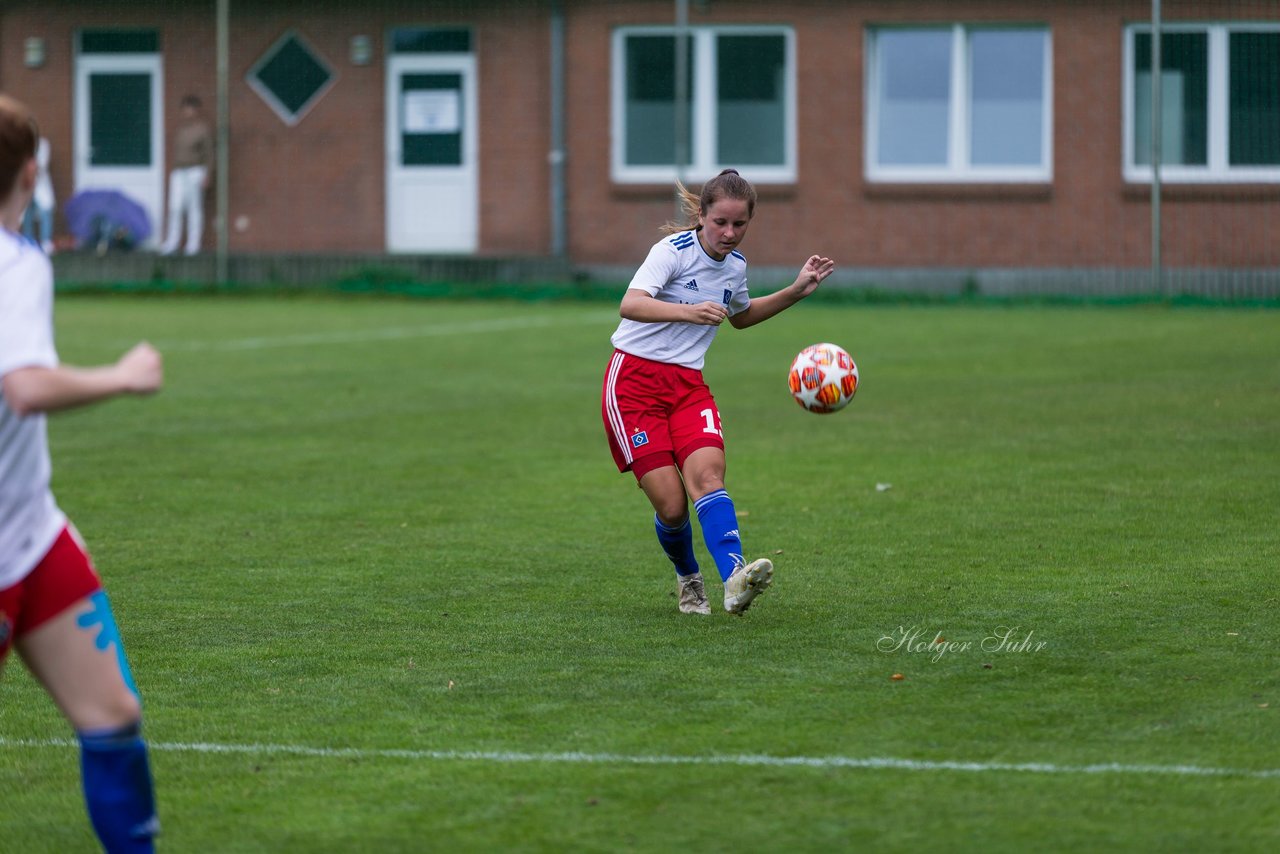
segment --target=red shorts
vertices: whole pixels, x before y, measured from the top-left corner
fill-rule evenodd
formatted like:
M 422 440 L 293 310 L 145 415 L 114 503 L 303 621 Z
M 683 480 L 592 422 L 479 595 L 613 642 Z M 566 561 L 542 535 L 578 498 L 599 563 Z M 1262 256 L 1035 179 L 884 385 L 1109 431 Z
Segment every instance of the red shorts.
M 32 631 L 86 597 L 101 589 L 101 582 L 82 544 L 68 526 L 61 532 L 44 558 L 28 575 L 16 584 L 0 591 L 0 663 L 5 658 L 14 640 Z
M 602 393 L 602 414 L 610 448 L 620 472 L 631 470 L 638 480 L 650 471 L 668 465 L 682 466 L 690 453 L 704 447 L 724 448 L 719 411 L 700 371 L 645 359 L 616 350 L 608 363 Z

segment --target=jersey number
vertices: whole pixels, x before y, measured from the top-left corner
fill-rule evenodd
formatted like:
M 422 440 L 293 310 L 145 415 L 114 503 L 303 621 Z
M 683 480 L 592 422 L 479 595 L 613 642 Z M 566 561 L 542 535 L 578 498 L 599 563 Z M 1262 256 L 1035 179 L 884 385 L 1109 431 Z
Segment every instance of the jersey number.
M 722 437 L 722 432 L 720 428 L 717 411 L 708 408 L 701 411 L 700 413 L 704 418 L 706 422 L 703 432 L 713 434 Z

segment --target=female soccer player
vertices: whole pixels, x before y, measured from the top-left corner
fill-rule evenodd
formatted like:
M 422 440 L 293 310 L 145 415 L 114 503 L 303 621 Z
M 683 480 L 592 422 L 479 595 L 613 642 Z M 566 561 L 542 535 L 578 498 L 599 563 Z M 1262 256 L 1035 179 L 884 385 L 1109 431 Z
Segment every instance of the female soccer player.
M 748 296 L 745 259 L 737 250 L 754 214 L 756 190 L 733 169 L 726 169 L 705 184 L 699 197 L 677 184 L 690 223 L 667 225 L 668 236 L 654 245 L 629 285 L 620 306 L 621 321 L 611 340 L 615 348 L 604 377 L 602 412 L 611 452 L 620 471 L 631 471 L 654 508 L 657 539 L 677 571 L 681 613 L 711 614 L 694 551 L 688 503 L 693 500 L 705 543 L 724 583 L 724 608 L 730 614 L 742 614 L 772 582 L 773 564 L 768 558 L 745 562 L 734 506 L 723 485 L 726 465 L 719 411 L 701 373 L 707 350 L 725 318 L 739 330 L 767 320 L 812 293 L 834 269 L 834 261 L 816 254 L 808 258 L 792 285 L 756 300 Z
M 52 324 L 52 268 L 39 246 L 17 233 L 36 184 L 37 127 L 25 105 L 0 94 L 0 418 L 0 665 L 12 645 L 75 729 L 80 743 L 83 790 L 93 827 L 107 852 L 150 852 L 157 823 L 146 747 L 140 733 L 141 709 L 108 600 L 80 540 L 52 498 L 45 413 L 83 405 L 124 393 L 145 394 L 158 390 L 162 382 L 161 357 L 147 344 L 139 344 L 112 365 L 83 369 L 60 365 L 54 346 Z

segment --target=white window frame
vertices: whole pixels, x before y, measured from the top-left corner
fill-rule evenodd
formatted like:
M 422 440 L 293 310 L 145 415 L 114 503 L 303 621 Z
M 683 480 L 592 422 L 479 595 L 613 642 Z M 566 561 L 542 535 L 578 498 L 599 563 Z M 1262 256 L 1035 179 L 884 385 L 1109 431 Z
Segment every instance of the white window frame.
M 1229 166 L 1230 95 L 1229 64 L 1229 35 L 1234 32 L 1280 32 L 1280 23 L 1218 22 L 1208 23 L 1162 25 L 1162 33 L 1187 32 L 1207 34 L 1208 68 L 1206 113 L 1208 117 L 1206 165 L 1161 164 L 1161 182 L 1182 183 L 1280 183 L 1280 166 Z M 1123 113 L 1123 172 L 1125 180 L 1132 183 L 1150 183 L 1153 179 L 1152 166 L 1135 163 L 1135 75 L 1134 66 L 1137 34 L 1151 34 L 1152 28 L 1149 24 L 1133 24 L 1126 27 L 1124 34 Z
M 864 131 L 865 175 L 869 182 L 908 183 L 1045 183 L 1053 180 L 1053 42 L 1050 27 L 1039 23 L 1003 24 L 1010 30 L 1039 31 L 1044 39 L 1041 144 L 1041 163 L 1033 166 L 972 165 L 971 161 L 970 140 L 972 104 L 972 87 L 969 33 L 974 30 L 1000 29 L 1002 25 L 990 23 L 958 24 L 949 25 L 952 41 L 948 114 L 948 152 L 946 165 L 886 166 L 879 163 L 879 120 L 880 112 L 878 35 L 886 32 L 948 29 L 944 26 L 914 25 L 868 26 L 865 37 L 865 112 Z
M 797 180 L 796 129 L 796 62 L 794 30 L 790 26 L 692 26 L 687 29 L 693 46 L 692 86 L 689 93 L 691 112 L 689 163 L 677 171 L 673 150 L 672 164 L 635 166 L 626 164 L 626 64 L 624 60 L 626 39 L 633 36 L 676 36 L 676 28 L 671 26 L 629 26 L 615 29 L 612 40 L 611 97 L 611 170 L 613 182 L 622 183 L 669 183 L 677 179 L 701 182 L 711 178 L 725 168 L 739 168 L 754 184 L 793 183 Z M 726 35 L 782 36 L 784 43 L 785 69 L 784 94 L 784 162 L 778 165 L 717 163 L 715 157 L 717 137 L 716 114 L 718 91 L 716 87 L 717 37 Z

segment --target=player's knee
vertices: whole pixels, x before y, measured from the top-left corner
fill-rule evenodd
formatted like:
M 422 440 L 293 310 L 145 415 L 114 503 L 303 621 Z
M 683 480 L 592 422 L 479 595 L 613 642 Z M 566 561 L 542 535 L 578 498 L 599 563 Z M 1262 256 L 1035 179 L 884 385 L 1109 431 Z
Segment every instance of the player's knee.
M 639 484 L 652 505 L 659 521 L 668 527 L 679 527 L 687 517 L 688 509 L 688 496 L 680 477 L 673 465 L 653 465 L 656 460 L 671 460 L 670 454 L 656 455 L 637 461 L 636 471 L 643 472 L 639 478 Z
M 677 528 L 682 526 L 688 517 L 688 498 L 683 488 L 677 488 L 669 490 L 664 490 L 657 494 L 650 493 L 649 497 L 654 507 L 657 518 L 665 526 L 671 528 Z
M 137 695 L 131 690 L 127 690 L 115 692 L 108 708 L 108 713 L 112 718 L 115 725 L 123 726 L 140 722 L 142 711 L 141 703 Z
M 85 707 L 72 712 L 72 723 L 79 730 L 116 730 L 140 723 L 142 709 L 138 696 L 126 686 L 121 685 L 118 689 L 102 693 Z
M 687 501 L 674 501 L 663 502 L 662 506 L 655 507 L 656 514 L 660 522 L 668 528 L 681 528 L 688 518 L 687 507 Z
M 724 489 L 724 478 L 722 472 L 714 471 L 701 471 L 694 476 L 690 485 L 690 493 L 697 498 L 704 496 L 716 491 Z

